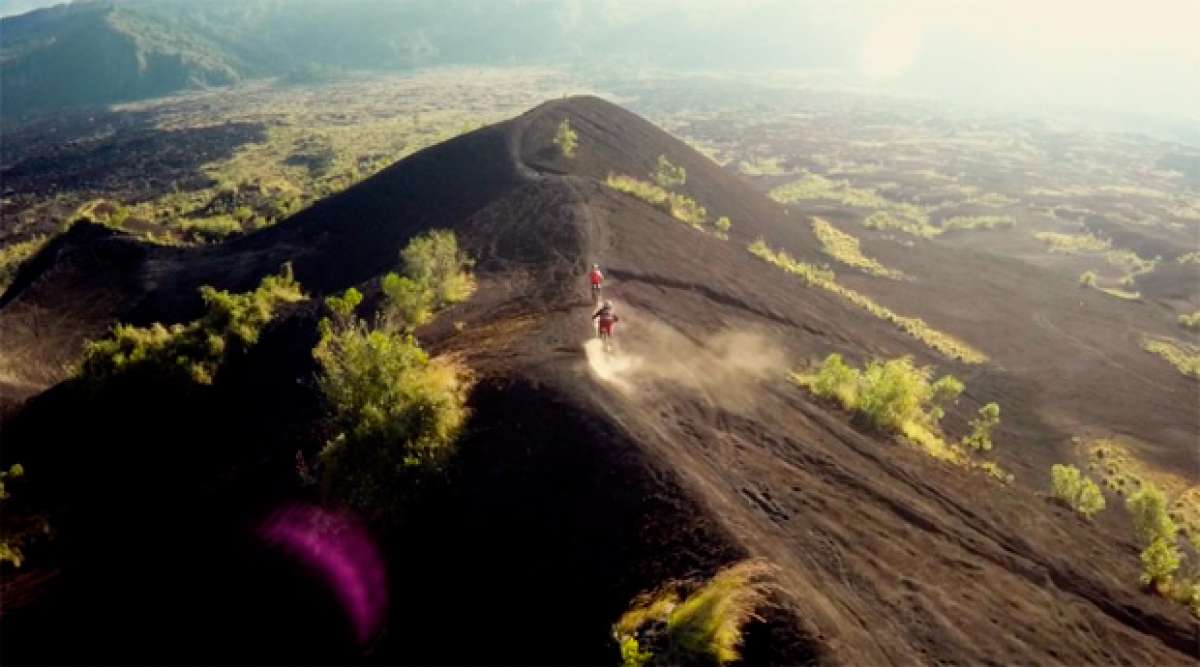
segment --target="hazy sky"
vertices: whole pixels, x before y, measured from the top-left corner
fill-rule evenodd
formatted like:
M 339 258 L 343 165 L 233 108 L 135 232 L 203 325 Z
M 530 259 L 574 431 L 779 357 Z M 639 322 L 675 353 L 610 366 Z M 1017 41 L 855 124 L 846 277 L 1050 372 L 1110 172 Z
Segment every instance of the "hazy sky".
M 1200 118 L 1200 0 L 491 0 L 528 6 L 542 4 L 561 18 L 565 28 L 587 31 L 598 12 L 611 29 L 628 24 L 635 40 L 686 40 L 708 54 L 729 54 L 736 65 L 757 64 L 768 68 L 807 67 L 835 68 L 869 86 L 887 90 L 924 93 L 965 101 L 1030 105 L 1080 105 L 1122 110 L 1160 111 Z M 0 16 L 56 3 L 49 0 L 0 0 Z M 665 12 L 674 19 L 669 27 L 645 19 Z

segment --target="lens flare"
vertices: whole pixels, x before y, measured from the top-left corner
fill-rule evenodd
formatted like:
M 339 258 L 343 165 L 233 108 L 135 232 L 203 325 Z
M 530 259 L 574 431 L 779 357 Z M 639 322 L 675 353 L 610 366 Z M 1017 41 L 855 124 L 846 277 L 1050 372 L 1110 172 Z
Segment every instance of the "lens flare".
M 316 573 L 335 595 L 350 620 L 359 644 L 366 644 L 376 635 L 384 622 L 388 601 L 386 570 L 378 548 L 365 527 L 354 516 L 309 505 L 296 505 L 276 512 L 262 525 L 261 534 L 266 541 L 276 545 L 297 558 Z

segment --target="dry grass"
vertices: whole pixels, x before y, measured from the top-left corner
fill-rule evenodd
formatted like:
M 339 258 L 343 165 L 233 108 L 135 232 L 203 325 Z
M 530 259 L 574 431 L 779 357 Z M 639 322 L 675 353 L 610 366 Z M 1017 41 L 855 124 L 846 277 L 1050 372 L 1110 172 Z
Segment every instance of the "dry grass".
M 898 215 L 893 211 L 877 211 L 863 220 L 863 227 L 880 231 L 895 230 L 914 236 L 927 239 L 932 239 L 943 233 L 943 229 L 929 224 L 927 216 L 922 213 L 918 215 L 912 211 L 907 211 L 908 215 Z
M 845 265 L 858 269 L 875 276 L 893 279 L 901 279 L 905 277 L 903 273 L 887 268 L 877 261 L 862 254 L 860 241 L 855 237 L 839 230 L 826 221 L 820 218 L 813 218 L 812 225 L 814 233 L 821 243 L 824 252 Z
M 1052 252 L 1075 254 L 1083 252 L 1099 252 L 1109 250 L 1111 246 L 1111 242 L 1088 233 L 1078 234 L 1067 234 L 1052 232 L 1041 232 L 1033 234 L 1035 238 L 1048 245 Z
M 1159 338 L 1143 337 L 1142 344 L 1143 349 L 1159 356 L 1174 366 L 1185 376 L 1200 378 L 1200 349 L 1193 345 L 1166 338 Z
M 15 277 L 21 264 L 38 252 L 47 243 L 47 237 L 40 235 L 24 241 L 0 247 L 0 294 L 6 289 Z
M 943 221 L 942 226 L 943 231 L 960 230 L 990 230 L 1002 228 L 1010 228 L 1016 226 L 1016 219 L 1010 216 L 956 216 Z
M 708 218 L 707 210 L 689 197 L 669 191 L 656 184 L 624 175 L 609 173 L 605 182 L 610 188 L 633 196 L 661 208 L 676 219 L 697 229 L 702 230 Z
M 626 654 L 638 654 L 642 662 L 652 658 L 663 664 L 726 664 L 739 660 L 744 627 L 767 602 L 770 591 L 769 581 L 774 568 L 759 559 L 737 563 L 722 570 L 704 585 L 697 587 L 677 582 L 668 584 L 656 591 L 639 596 L 614 626 L 614 634 Z M 689 588 L 693 589 L 684 597 Z
M 900 315 L 876 302 L 869 297 L 837 283 L 832 271 L 794 260 L 784 251 L 773 251 L 762 239 L 758 239 L 747 248 L 751 253 L 776 266 L 801 278 L 806 284 L 816 286 L 831 292 L 878 318 L 891 323 L 909 335 L 936 351 L 950 358 L 974 364 L 988 361 L 987 355 L 949 334 L 936 330 L 919 318 Z

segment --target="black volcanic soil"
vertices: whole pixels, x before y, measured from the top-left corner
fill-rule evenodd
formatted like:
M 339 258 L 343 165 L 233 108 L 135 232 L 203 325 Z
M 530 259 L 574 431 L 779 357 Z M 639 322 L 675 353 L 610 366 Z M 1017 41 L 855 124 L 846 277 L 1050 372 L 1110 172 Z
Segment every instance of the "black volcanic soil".
M 669 578 L 703 576 L 741 557 L 762 557 L 778 566 L 778 599 L 748 636 L 747 660 L 768 663 L 1190 664 L 1200 637 L 1185 609 L 1137 589 L 1138 557 L 1119 510 L 1089 524 L 1040 496 L 1049 463 L 1071 459 L 1068 424 L 1107 426 L 1156 441 L 1158 459 L 1195 479 L 1196 383 L 1137 348 L 1129 321 L 1099 295 L 1083 297 L 1038 267 L 931 247 L 869 248 L 887 264 L 919 278 L 916 284 L 844 277 L 847 284 L 981 347 L 994 361 L 975 369 L 939 358 L 895 329 L 819 290 L 806 288 L 744 251 L 757 235 L 801 258 L 820 259 L 805 217 L 784 210 L 643 119 L 596 98 L 571 98 L 424 151 L 268 230 L 218 246 L 187 249 L 149 247 L 106 231 L 80 226 L 27 266 L 0 302 L 0 329 L 11 415 L 3 423 L 3 464 L 25 463 L 32 503 L 51 510 L 61 537 L 24 575 L 4 581 L 3 661 L 13 662 L 321 662 L 355 657 L 321 587 L 253 538 L 253 523 L 282 503 L 306 496 L 293 471 L 294 451 L 319 449 L 319 406 L 311 385 L 316 305 L 299 305 L 268 331 L 260 345 L 196 396 L 163 395 L 148 387 L 87 402 L 53 371 L 113 321 L 181 321 L 199 312 L 198 285 L 246 290 L 287 260 L 313 296 L 365 283 L 392 267 L 406 239 L 429 227 L 453 227 L 478 261 L 479 292 L 420 333 L 434 352 L 461 354 L 480 377 L 471 399 L 474 414 L 456 469 L 387 545 L 392 606 L 387 628 L 367 659 L 382 662 L 615 663 L 608 628 L 634 594 Z M 857 359 L 908 354 L 964 378 L 969 391 L 946 419 L 952 431 L 989 399 L 1001 402 L 1000 461 L 1020 477 L 1013 487 L 949 466 L 854 426 L 846 415 L 791 386 L 786 372 L 834 350 Z M 609 170 L 644 177 L 661 153 L 687 168 L 687 192 L 735 224 L 730 242 L 702 234 L 600 183 Z M 622 316 L 616 365 L 589 362 L 582 345 L 591 337 L 583 273 L 593 260 L 605 267 Z M 549 140 L 565 115 L 579 134 L 579 154 L 566 161 Z M 1154 332 L 1161 317 L 1138 326 Z

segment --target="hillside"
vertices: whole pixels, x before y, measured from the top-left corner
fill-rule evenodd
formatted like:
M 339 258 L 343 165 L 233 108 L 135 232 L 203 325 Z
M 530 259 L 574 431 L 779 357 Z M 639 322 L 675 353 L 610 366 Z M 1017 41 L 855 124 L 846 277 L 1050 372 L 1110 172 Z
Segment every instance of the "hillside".
M 746 251 L 757 238 L 803 262 L 823 262 L 808 216 L 781 206 L 651 123 L 600 98 L 558 100 L 418 153 L 272 227 L 218 245 L 159 247 L 99 226 L 78 224 L 26 264 L 0 302 L 0 338 L 7 404 L 0 464 L 23 463 L 31 479 L 29 503 L 48 511 L 59 534 L 43 562 L 4 582 L 3 662 L 325 661 L 352 658 L 357 648 L 323 586 L 257 538 L 252 526 L 305 493 L 296 476 L 295 451 L 316 456 L 322 408 L 313 385 L 317 300 L 294 305 L 193 404 L 143 391 L 82 400 L 61 367 L 115 322 L 182 322 L 199 314 L 199 286 L 245 291 L 289 261 L 299 282 L 315 298 L 358 285 L 371 298 L 407 240 L 430 228 L 450 227 L 476 262 L 477 293 L 417 332 L 425 348 L 462 358 L 476 376 L 471 416 L 451 483 L 385 546 L 391 609 L 369 659 L 390 663 L 615 663 L 610 627 L 636 594 L 672 579 L 710 575 L 731 562 L 758 557 L 775 565 L 772 604 L 748 630 L 746 661 L 779 664 L 991 663 L 1185 664 L 1196 656 L 1196 626 L 1183 607 L 1138 589 L 1138 551 L 1118 510 L 1088 522 L 1044 498 L 1048 466 L 1072 458 L 1069 425 L 1103 422 L 1159 443 L 1146 457 L 1187 472 L 1200 420 L 1194 409 L 1195 381 L 1125 343 L 1120 302 L 1085 295 L 1037 266 L 930 245 L 900 246 L 878 259 L 914 278 L 906 282 L 839 274 L 840 282 L 987 354 L 983 364 L 957 360 L 831 291 L 804 282 Z M 981 404 L 998 400 L 1005 410 L 995 459 L 1018 478 L 1007 485 L 977 470 L 943 463 L 871 429 L 789 381 L 789 373 L 835 351 L 856 362 L 907 355 L 964 379 L 967 393 L 947 409 L 946 428 L 958 435 Z M 687 170 L 679 190 L 733 225 L 726 240 L 605 184 L 610 174 L 648 179 L 661 155 Z M 593 261 L 605 267 L 622 319 L 615 359 L 595 355 L 584 274 Z M 564 117 L 578 133 L 578 154 L 566 159 L 551 142 Z M 1129 384 L 1130 392 L 1080 399 L 1080 388 Z M 1170 323 L 1150 316 L 1139 327 L 1165 331 Z

